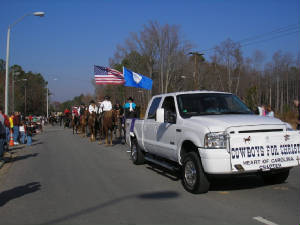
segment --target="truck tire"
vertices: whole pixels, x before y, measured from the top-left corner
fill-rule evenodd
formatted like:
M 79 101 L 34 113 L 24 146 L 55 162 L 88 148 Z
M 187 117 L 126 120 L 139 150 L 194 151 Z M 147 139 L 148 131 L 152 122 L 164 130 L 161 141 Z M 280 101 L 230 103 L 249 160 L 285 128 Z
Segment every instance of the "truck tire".
M 131 151 L 130 155 L 132 160 L 135 165 L 140 165 L 144 164 L 144 153 L 140 148 L 136 139 L 132 139 L 131 144 Z
M 210 184 L 208 179 L 204 171 L 199 157 L 197 153 L 195 152 L 189 152 L 191 153 L 187 153 L 183 159 L 182 174 L 182 183 L 185 189 L 190 192 L 196 194 L 203 193 L 207 193 L 209 189 Z
M 266 172 L 262 173 L 262 177 L 264 181 L 265 184 L 279 184 L 285 182 L 289 175 L 289 169 L 285 170 L 281 170 L 277 172 Z

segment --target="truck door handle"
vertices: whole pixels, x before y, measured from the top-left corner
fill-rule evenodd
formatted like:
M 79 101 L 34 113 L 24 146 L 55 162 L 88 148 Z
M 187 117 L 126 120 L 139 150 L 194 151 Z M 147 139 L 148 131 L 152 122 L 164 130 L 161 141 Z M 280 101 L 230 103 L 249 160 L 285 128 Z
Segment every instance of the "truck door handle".
M 175 144 L 172 140 L 170 143 L 171 145 L 175 145 Z
M 179 129 L 176 129 L 176 132 L 181 132 L 183 130 Z

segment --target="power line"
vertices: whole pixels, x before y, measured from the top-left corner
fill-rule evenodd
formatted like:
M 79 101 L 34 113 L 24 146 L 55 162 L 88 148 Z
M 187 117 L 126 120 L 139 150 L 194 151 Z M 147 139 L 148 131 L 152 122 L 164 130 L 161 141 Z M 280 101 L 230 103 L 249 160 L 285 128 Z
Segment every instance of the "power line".
M 261 43 L 275 39 L 285 36 L 286 36 L 299 33 L 300 30 L 299 29 L 296 31 L 294 31 L 280 35 L 268 38 L 263 40 L 257 41 L 252 42 L 244 44 L 245 45 L 241 45 L 241 47 L 247 46 L 259 43 Z
M 263 42 L 275 39 L 281 37 L 297 33 L 299 32 L 300 23 L 296 24 L 292 24 L 284 27 L 278 28 L 274 30 L 254 36 L 237 41 L 237 43 L 241 43 L 241 47 Z M 200 51 L 202 52 L 209 52 L 216 49 L 213 47 L 205 50 Z M 265 36 L 269 36 L 269 38 L 267 39 L 260 40 L 258 39 L 261 39 L 265 37 Z M 260 41 L 256 41 L 254 40 L 258 40 Z M 242 44 L 243 42 L 246 44 Z
M 259 39 L 265 36 L 268 36 L 274 34 L 287 32 L 292 30 L 297 29 L 299 28 L 299 24 L 295 24 L 291 25 L 288 25 L 290 26 L 278 28 L 272 31 L 268 32 L 258 35 L 244 39 L 243 39 L 237 42 L 241 43 L 251 41 L 257 39 Z

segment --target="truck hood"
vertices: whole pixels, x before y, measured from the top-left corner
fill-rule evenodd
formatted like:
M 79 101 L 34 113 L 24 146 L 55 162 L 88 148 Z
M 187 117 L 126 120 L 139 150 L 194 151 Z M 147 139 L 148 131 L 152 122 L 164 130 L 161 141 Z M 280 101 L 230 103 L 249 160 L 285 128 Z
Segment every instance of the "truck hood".
M 276 118 L 263 116 L 253 115 L 208 115 L 206 116 L 197 116 L 186 119 L 187 125 L 195 126 L 195 124 L 201 124 L 202 126 L 206 126 L 209 130 L 211 132 L 216 132 L 225 131 L 227 128 L 232 127 L 248 126 L 269 125 L 284 125 L 285 123 L 280 120 Z

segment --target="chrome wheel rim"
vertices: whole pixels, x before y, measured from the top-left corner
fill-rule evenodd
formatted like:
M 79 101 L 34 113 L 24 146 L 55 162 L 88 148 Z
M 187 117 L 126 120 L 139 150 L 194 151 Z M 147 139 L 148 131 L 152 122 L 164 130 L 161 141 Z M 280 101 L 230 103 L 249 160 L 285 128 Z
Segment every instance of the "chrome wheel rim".
M 133 144 L 131 150 L 131 156 L 134 161 L 136 161 L 137 155 L 137 148 L 135 144 Z
M 188 186 L 193 187 L 195 185 L 197 178 L 197 173 L 194 163 L 192 161 L 188 161 L 185 166 L 184 171 L 185 180 Z

